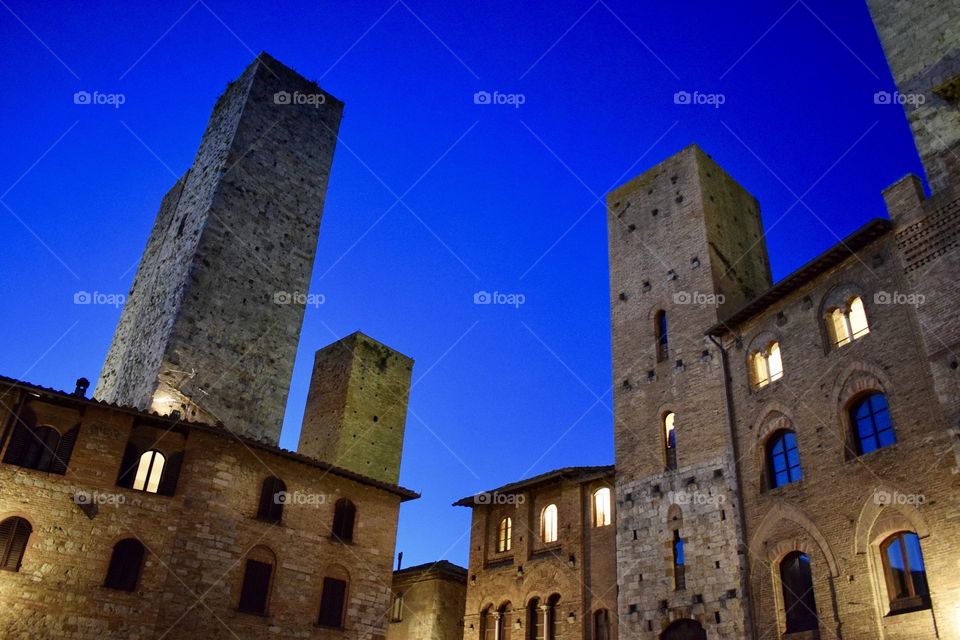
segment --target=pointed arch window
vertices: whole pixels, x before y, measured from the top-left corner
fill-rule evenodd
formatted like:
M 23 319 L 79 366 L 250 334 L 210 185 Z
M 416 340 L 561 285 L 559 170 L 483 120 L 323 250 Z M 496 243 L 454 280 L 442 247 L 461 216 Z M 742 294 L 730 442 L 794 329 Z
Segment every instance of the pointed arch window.
M 792 552 L 781 560 L 779 568 L 786 624 L 786 633 L 792 633 L 818 630 L 819 624 L 813 586 L 810 558 L 806 554 L 799 552 Z
M 665 310 L 659 310 L 655 316 L 655 325 L 656 345 L 657 361 L 660 362 L 667 360 L 669 356 L 668 318 Z
M 779 343 L 775 341 L 765 347 L 752 353 L 750 357 L 754 388 L 762 388 L 773 382 L 783 378 L 783 367 L 781 351 Z
M 558 510 L 556 504 L 550 504 L 543 509 L 541 515 L 541 522 L 540 529 L 542 542 L 547 544 L 554 543 L 558 540 Z
M 885 394 L 879 393 L 871 393 L 854 403 L 850 410 L 850 420 L 853 430 L 853 437 L 857 454 L 862 455 L 895 443 L 896 439 Z
M 145 552 L 144 545 L 134 538 L 127 538 L 117 542 L 114 546 L 104 584 L 107 588 L 131 592 L 135 591 L 142 569 Z
M 603 487 L 594 491 L 593 498 L 593 527 L 599 527 L 609 526 L 612 523 L 611 492 L 608 487 Z
M 0 570 L 16 572 L 20 569 L 32 529 L 30 524 L 26 519 L 18 517 L 10 517 L 0 522 Z
M 868 334 L 870 330 L 863 301 L 860 296 L 854 296 L 848 300 L 843 307 L 834 307 L 827 312 L 828 327 L 833 347 L 841 347 Z
M 497 551 L 502 553 L 510 551 L 512 547 L 512 519 L 509 517 L 505 517 L 500 520 L 498 527 Z
M 786 429 L 774 433 L 768 440 L 766 450 L 766 460 L 768 472 L 768 487 L 775 488 L 784 486 L 802 479 L 802 470 L 800 465 L 799 452 L 795 432 Z
M 666 470 L 675 470 L 677 467 L 677 455 L 676 440 L 675 421 L 676 417 L 674 412 L 668 412 L 663 417 L 662 421 L 664 452 L 665 450 L 665 464 Z
M 930 608 L 930 597 L 923 556 L 917 534 L 909 531 L 902 531 L 892 535 L 882 542 L 880 547 L 890 608 L 890 613 L 903 613 L 916 610 Z

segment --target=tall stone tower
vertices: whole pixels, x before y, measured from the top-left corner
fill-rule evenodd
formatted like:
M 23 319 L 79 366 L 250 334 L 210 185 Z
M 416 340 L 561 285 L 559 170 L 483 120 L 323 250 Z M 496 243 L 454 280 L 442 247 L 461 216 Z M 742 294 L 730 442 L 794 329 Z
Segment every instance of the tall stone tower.
M 733 441 L 728 419 L 721 350 L 704 335 L 727 312 L 737 308 L 768 288 L 771 281 L 758 203 L 698 147 L 691 146 L 607 195 L 610 262 L 616 465 L 617 470 L 619 611 L 622 637 L 647 637 L 641 633 L 660 632 L 675 618 L 705 619 L 709 637 L 746 637 L 749 624 L 744 589 L 745 564 Z
M 955 0 L 928 0 L 913 2 L 902 0 L 868 0 L 874 23 L 881 40 L 911 126 L 917 147 L 925 168 L 930 185 L 935 193 L 942 190 L 960 174 L 960 65 L 960 3 Z
M 413 362 L 410 358 L 357 331 L 317 352 L 301 430 L 298 452 L 375 479 L 392 484 L 398 483 Z
M 300 75 L 263 53 L 228 87 L 215 106 L 192 166 L 164 197 L 94 394 L 98 399 L 167 413 L 177 410 L 189 419 L 221 423 L 237 433 L 277 443 L 303 317 L 326 191 L 343 104 Z

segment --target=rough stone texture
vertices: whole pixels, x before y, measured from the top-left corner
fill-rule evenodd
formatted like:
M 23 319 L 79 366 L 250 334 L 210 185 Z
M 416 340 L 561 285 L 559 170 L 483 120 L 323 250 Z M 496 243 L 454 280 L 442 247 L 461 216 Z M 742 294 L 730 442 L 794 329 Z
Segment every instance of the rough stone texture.
M 25 385 L 16 386 L 5 380 L 0 398 L 0 425 L 10 426 L 12 410 L 23 396 L 40 423 L 62 430 L 80 424 L 79 436 L 64 476 L 0 463 L 0 520 L 16 514 L 27 519 L 33 528 L 19 573 L 0 570 L 0 638 L 146 639 L 151 638 L 318 638 L 383 639 L 391 590 L 392 563 L 399 503 L 413 494 L 211 427 L 185 424 Z M 125 445 L 134 433 L 166 454 L 183 451 L 184 460 L 174 496 L 156 495 L 115 486 Z M 241 613 L 237 607 L 245 557 L 253 547 L 267 547 L 277 558 L 267 617 Z M 132 594 L 102 587 L 114 542 L 132 535 L 149 549 L 137 589 Z M 316 628 L 323 576 L 337 573 L 350 577 L 345 631 Z M 270 474 L 284 479 L 290 498 L 285 505 L 281 525 L 255 519 L 262 481 Z M 334 502 L 346 496 L 357 504 L 357 523 L 352 545 L 330 538 Z M 78 491 L 108 499 L 90 520 L 72 500 Z
M 223 423 L 235 432 L 277 443 L 304 311 L 332 158 L 343 104 L 266 54 L 261 54 L 218 100 L 192 167 L 164 198 L 94 395 L 108 402 L 156 410 L 165 414 L 177 409 L 189 419 Z M 313 96 L 324 104 L 277 104 L 277 92 Z
M 868 0 L 875 26 L 883 44 L 886 56 L 900 93 L 905 96 L 923 96 L 922 105 L 909 101 L 904 104 L 918 149 L 934 194 L 948 186 L 960 167 L 957 151 L 960 140 L 960 111 L 958 107 L 960 93 L 960 3 L 955 0 Z
M 559 604 L 556 610 L 557 638 L 561 640 L 592 638 L 593 613 L 602 609 L 610 612 L 611 638 L 618 638 L 616 607 L 617 602 L 616 539 L 615 526 L 593 527 L 592 495 L 601 487 L 614 488 L 613 467 L 587 467 L 561 470 L 457 502 L 473 509 L 469 568 L 463 638 L 472 640 L 479 637 L 481 613 L 490 606 L 495 610 L 509 602 L 513 611 L 509 620 L 512 639 L 526 638 L 528 624 L 526 606 L 535 597 L 544 605 L 552 595 L 559 595 Z M 540 534 L 540 513 L 551 502 L 558 506 L 558 543 L 544 546 Z M 497 552 L 497 528 L 502 517 L 512 517 L 512 550 L 502 553 Z M 616 523 L 616 505 L 611 505 Z
M 317 351 L 302 424 L 298 452 L 385 482 L 396 484 L 399 476 L 413 360 L 361 333 L 357 332 Z
M 400 598 L 402 612 L 399 620 L 391 618 L 387 630 L 386 640 L 462 640 L 467 574 L 467 570 L 445 561 L 408 568 L 393 572 L 393 598 Z
M 691 146 L 608 195 L 618 519 L 617 539 L 620 625 L 628 637 L 653 638 L 677 618 L 696 618 L 712 637 L 743 637 L 749 616 L 742 604 L 745 582 L 743 574 L 742 531 L 720 353 L 704 333 L 725 310 L 735 309 L 770 286 L 770 274 L 756 201 L 696 146 Z M 674 529 L 686 541 L 686 589 L 673 589 L 672 544 Z M 662 423 L 664 414 L 676 413 L 677 469 L 667 472 Z M 658 363 L 655 335 L 656 313 L 666 311 L 669 329 L 669 355 Z

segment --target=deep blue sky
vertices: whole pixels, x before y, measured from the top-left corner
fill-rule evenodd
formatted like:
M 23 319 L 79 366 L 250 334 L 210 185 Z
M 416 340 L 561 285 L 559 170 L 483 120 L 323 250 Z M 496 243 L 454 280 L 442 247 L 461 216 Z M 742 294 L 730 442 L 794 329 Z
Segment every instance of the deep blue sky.
M 416 359 L 401 480 L 424 497 L 402 508 L 398 547 L 407 565 L 442 558 L 467 562 L 469 511 L 448 506 L 459 497 L 561 466 L 610 463 L 613 457 L 606 228 L 601 195 L 695 140 L 760 200 L 775 279 L 782 277 L 871 218 L 885 214 L 880 190 L 919 166 L 901 107 L 874 104 L 873 95 L 894 87 L 865 3 L 823 0 L 767 2 L 732 11 L 725 3 L 567 0 L 545 3 L 386 0 L 362 3 L 177 1 L 157 3 L 1 0 L 0 12 L 0 237 L 0 271 L 4 278 L 0 373 L 69 390 L 78 376 L 97 377 L 121 310 L 73 304 L 74 292 L 126 293 L 163 193 L 190 164 L 215 99 L 260 50 L 267 50 L 347 103 L 328 193 L 311 290 L 327 297 L 324 306 L 308 308 L 281 442 L 290 449 L 296 445 L 314 350 L 358 328 Z M 522 308 L 473 305 L 478 289 L 524 294 Z M 122 107 L 74 105 L 73 93 L 82 90 L 124 94 Z M 680 90 L 724 94 L 720 108 L 673 104 Z M 524 94 L 522 107 L 473 104 L 480 90 Z

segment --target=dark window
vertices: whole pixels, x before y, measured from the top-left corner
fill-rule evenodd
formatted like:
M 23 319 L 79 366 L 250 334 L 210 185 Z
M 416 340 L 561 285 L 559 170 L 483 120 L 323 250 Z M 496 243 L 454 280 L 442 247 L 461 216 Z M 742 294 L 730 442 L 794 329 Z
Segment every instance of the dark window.
M 545 624 L 545 640 L 557 640 L 558 635 L 557 622 L 557 612 L 559 608 L 560 596 L 554 593 L 547 601 L 547 608 Z
M 799 552 L 794 552 L 786 556 L 780 563 L 780 575 L 786 621 L 786 633 L 817 630 L 819 625 L 814 594 L 810 560 L 807 555 Z
M 281 522 L 286 492 L 286 486 L 282 480 L 276 477 L 271 476 L 266 478 L 262 484 L 259 506 L 257 514 L 257 518 L 264 521 L 276 523 Z
M 802 475 L 795 432 L 788 430 L 782 430 L 772 435 L 768 441 L 767 448 L 767 465 L 769 472 L 768 482 L 770 487 L 775 488 L 800 480 Z
M 850 412 L 858 454 L 862 455 L 883 447 L 894 444 L 896 440 L 886 398 L 882 393 L 873 393 L 854 404 Z
M 19 517 L 11 517 L 0 522 L 0 569 L 15 572 L 20 570 L 29 537 L 32 532 L 32 528 L 28 521 Z
M 527 609 L 527 640 L 544 640 L 543 631 L 544 627 L 543 622 L 544 617 L 543 613 L 540 609 L 540 600 L 536 598 L 532 598 L 528 604 Z
M 343 542 L 352 542 L 356 515 L 356 506 L 349 500 L 344 498 L 337 501 L 335 505 L 334 519 L 332 530 L 332 536 L 336 539 Z
M 684 540 L 680 537 L 679 530 L 674 530 L 673 537 L 673 561 L 675 590 L 681 590 L 685 589 L 685 570 L 684 547 Z
M 511 636 L 513 628 L 512 611 L 512 605 L 509 602 L 502 604 L 498 611 L 500 615 L 498 623 L 500 629 L 499 636 L 499 640 L 511 640 Z
M 246 563 L 240 598 L 238 607 L 241 611 L 265 615 L 267 610 L 267 604 L 273 567 L 272 563 L 248 559 Z
M 49 426 L 32 427 L 17 418 L 17 422 L 3 462 L 31 469 L 64 475 L 79 431 L 78 426 L 66 432 L 62 437 L 56 429 Z
M 325 577 L 323 581 L 320 610 L 318 622 L 320 626 L 335 628 L 343 628 L 344 624 L 343 618 L 347 587 L 346 581 L 329 577 Z
M 128 538 L 120 541 L 114 546 L 104 586 L 109 588 L 131 592 L 136 589 L 143 563 L 144 553 L 144 547 L 137 539 Z
M 610 627 L 609 612 L 604 609 L 594 612 L 594 627 L 593 640 L 610 640 Z
M 490 606 L 481 613 L 480 628 L 480 640 L 495 640 L 497 631 L 496 628 L 496 619 Z
M 656 313 L 655 323 L 656 337 L 657 359 L 658 362 L 667 360 L 669 355 L 668 334 L 668 325 L 666 312 L 661 310 Z
M 881 545 L 881 550 L 891 613 L 898 613 L 931 607 L 925 569 L 918 536 L 912 532 L 900 532 L 889 537 Z

